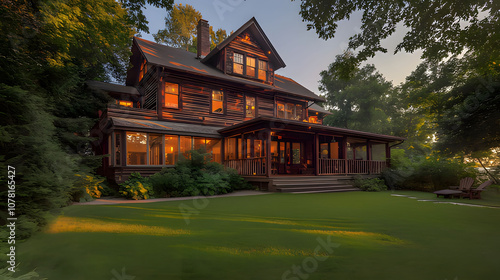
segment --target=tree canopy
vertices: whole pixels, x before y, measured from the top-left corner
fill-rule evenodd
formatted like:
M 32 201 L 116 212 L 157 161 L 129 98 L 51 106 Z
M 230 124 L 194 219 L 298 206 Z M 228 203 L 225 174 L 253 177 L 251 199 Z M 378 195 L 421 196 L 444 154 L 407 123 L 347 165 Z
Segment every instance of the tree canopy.
M 172 47 L 185 49 L 185 50 L 196 53 L 197 49 L 197 25 L 202 16 L 200 12 L 196 10 L 193 6 L 189 5 L 176 4 L 165 19 L 165 29 L 162 29 L 152 36 L 157 43 L 163 43 Z M 227 38 L 227 34 L 226 30 L 220 28 L 214 31 L 212 26 L 210 26 L 209 31 L 211 44 L 209 48 L 213 49 L 220 43 Z
M 354 50 L 360 48 L 357 59 L 361 61 L 373 56 L 378 52 L 387 52 L 386 48 L 382 47 L 381 41 L 391 35 L 400 27 L 405 27 L 407 31 L 404 37 L 394 50 L 395 53 L 401 51 L 413 52 L 418 49 L 423 49 L 423 58 L 438 61 L 450 55 L 458 55 L 465 51 L 469 53 L 474 53 L 478 60 L 477 65 L 487 62 L 497 61 L 500 56 L 500 50 L 497 45 L 500 40 L 500 2 L 489 0 L 460 1 L 452 0 L 428 1 L 406 0 L 397 1 L 387 0 L 374 1 L 354 0 L 301 0 L 301 8 L 300 15 L 308 24 L 308 30 L 314 29 L 320 38 L 327 39 L 334 37 L 340 21 L 350 19 L 354 12 L 362 12 L 361 32 L 351 35 L 349 42 L 349 49 Z
M 351 58 L 352 54 L 348 52 L 336 57 L 336 61 L 331 64 L 328 69 L 320 73 L 321 77 L 319 90 L 326 94 L 326 105 L 331 108 L 334 114 L 326 119 L 325 124 L 352 129 L 383 133 L 388 133 L 388 117 L 385 112 L 386 94 L 392 86 L 381 74 L 377 72 L 375 67 L 369 64 L 362 67 L 358 65 L 354 65 L 351 71 L 347 74 L 350 78 L 345 80 L 343 77 L 346 73 L 340 72 L 338 66 Z

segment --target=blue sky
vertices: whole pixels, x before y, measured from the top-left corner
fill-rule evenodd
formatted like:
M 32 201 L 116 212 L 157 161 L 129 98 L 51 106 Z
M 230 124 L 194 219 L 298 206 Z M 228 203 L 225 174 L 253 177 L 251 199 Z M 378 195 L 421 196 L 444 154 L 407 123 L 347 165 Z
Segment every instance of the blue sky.
M 318 38 L 314 30 L 307 31 L 306 24 L 299 15 L 300 7 L 300 1 L 280 0 L 197 0 L 188 0 L 184 1 L 175 1 L 175 3 L 189 4 L 199 11 L 214 29 L 223 28 L 229 32 L 237 29 L 252 17 L 256 18 L 273 45 L 287 66 L 276 73 L 292 78 L 315 93 L 320 94 L 318 88 L 320 77 L 319 72 L 327 69 L 328 65 L 334 61 L 335 56 L 343 52 L 347 46 L 348 38 L 353 35 L 359 30 L 361 13 L 354 14 L 349 21 L 340 22 L 335 38 L 326 41 Z M 411 73 L 420 62 L 420 51 L 412 54 L 402 53 L 393 56 L 394 48 L 404 35 L 403 29 L 399 28 L 394 35 L 383 42 L 383 46 L 389 49 L 387 53 L 379 53 L 367 62 L 374 64 L 387 80 L 391 81 L 396 85 L 404 81 L 405 77 Z M 164 28 L 165 11 L 152 7 L 148 7 L 145 13 L 149 22 L 150 34 L 141 34 L 144 39 L 154 41 L 151 34 L 155 33 L 160 29 Z

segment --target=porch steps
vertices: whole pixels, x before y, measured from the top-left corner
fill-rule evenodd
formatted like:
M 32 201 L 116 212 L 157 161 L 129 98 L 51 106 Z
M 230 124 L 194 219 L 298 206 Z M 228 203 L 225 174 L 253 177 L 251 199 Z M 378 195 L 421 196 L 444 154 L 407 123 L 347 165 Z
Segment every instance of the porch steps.
M 293 177 L 273 178 L 272 183 L 274 188 L 277 192 L 290 193 L 317 193 L 338 192 L 355 191 L 359 191 L 359 189 L 354 187 L 350 184 L 353 176 L 308 176 L 306 177 Z

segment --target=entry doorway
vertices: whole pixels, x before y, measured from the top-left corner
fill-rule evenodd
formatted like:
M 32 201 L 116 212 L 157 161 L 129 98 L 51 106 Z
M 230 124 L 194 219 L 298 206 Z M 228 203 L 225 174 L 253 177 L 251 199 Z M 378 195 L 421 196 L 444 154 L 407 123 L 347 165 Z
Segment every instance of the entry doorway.
M 279 140 L 271 142 L 272 166 L 272 170 L 274 174 L 302 174 L 307 167 L 307 164 L 304 159 L 304 142 L 294 141 Z

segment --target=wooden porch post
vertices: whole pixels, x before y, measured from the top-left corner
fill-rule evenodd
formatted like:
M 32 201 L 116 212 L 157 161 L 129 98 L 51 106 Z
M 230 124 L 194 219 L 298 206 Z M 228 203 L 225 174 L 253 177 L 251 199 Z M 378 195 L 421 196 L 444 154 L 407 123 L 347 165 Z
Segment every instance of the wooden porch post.
M 372 174 L 372 167 L 371 163 L 372 157 L 372 149 L 370 140 L 368 139 L 366 144 L 367 146 L 366 150 L 367 150 L 368 169 L 368 173 L 371 174 Z
M 225 149 L 226 149 L 225 144 L 225 137 L 222 137 L 221 140 L 221 163 L 224 165 L 226 165 L 225 152 L 226 152 Z
M 347 137 L 343 137 L 342 146 L 342 152 L 344 160 L 344 173 L 346 174 L 350 173 L 348 171 L 348 167 L 347 150 Z
M 315 133 L 314 136 L 314 155 L 313 159 L 315 160 L 315 174 L 317 177 L 320 173 L 320 169 L 319 150 L 319 137 L 317 133 Z
M 271 175 L 272 170 L 272 166 L 271 145 L 271 129 L 267 129 L 266 131 L 267 135 L 266 140 L 266 167 L 265 174 L 266 172 L 266 177 L 270 177 Z
M 386 149 L 386 167 L 390 167 L 391 165 L 391 152 L 390 148 L 389 143 L 386 143 L 385 147 Z

